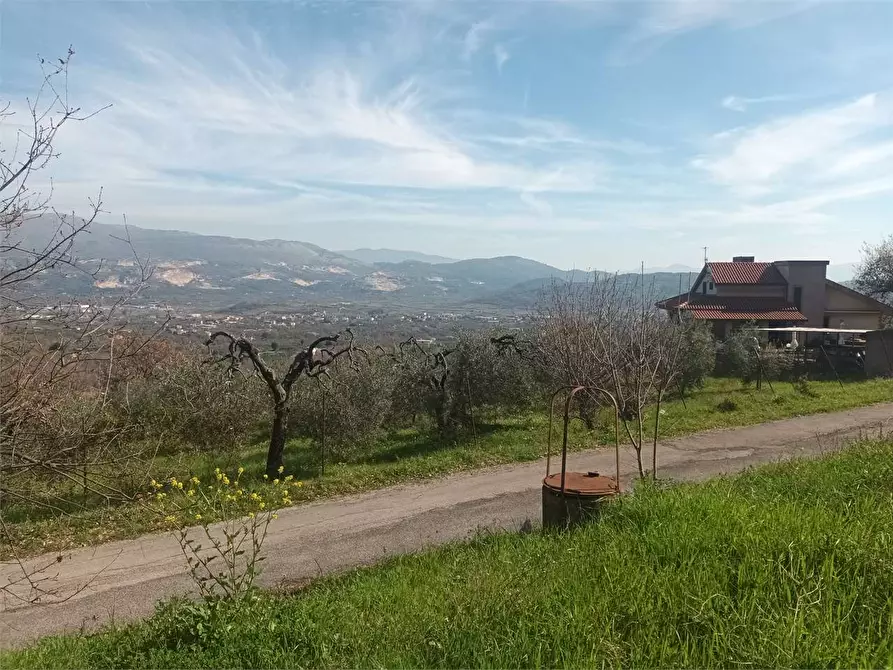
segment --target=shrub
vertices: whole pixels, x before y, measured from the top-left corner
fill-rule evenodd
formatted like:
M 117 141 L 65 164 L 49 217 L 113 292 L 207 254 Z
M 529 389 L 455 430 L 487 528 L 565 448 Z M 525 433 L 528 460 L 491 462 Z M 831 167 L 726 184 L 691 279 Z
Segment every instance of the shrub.
M 716 365 L 716 342 L 706 322 L 692 320 L 687 326 L 684 333 L 682 345 L 683 349 L 680 359 L 680 368 L 676 383 L 679 393 L 683 398 L 692 388 L 701 388 L 709 375 L 713 372 Z
M 716 362 L 718 371 L 725 376 L 737 377 L 747 384 L 756 379 L 759 374 L 759 362 L 755 349 L 758 345 L 757 333 L 753 325 L 750 324 L 733 333 L 722 343 L 717 352 Z
M 266 389 L 256 377 L 233 374 L 217 366 L 206 365 L 196 356 L 176 365 L 165 368 L 153 378 L 143 379 L 130 384 L 126 397 L 118 399 L 118 411 L 127 416 L 139 426 L 144 437 L 173 437 L 196 448 L 206 450 L 223 450 L 235 448 L 249 439 L 267 413 Z
M 326 458 L 346 459 L 358 455 L 382 433 L 392 415 L 395 380 L 393 361 L 381 355 L 358 356 L 351 362 L 345 358 L 334 360 L 318 383 L 305 383 L 296 388 L 289 411 L 289 424 L 293 434 L 311 437 L 319 442 L 325 433 Z
M 721 412 L 727 413 L 736 411 L 739 408 L 736 402 L 730 398 L 726 398 L 717 404 L 717 410 Z

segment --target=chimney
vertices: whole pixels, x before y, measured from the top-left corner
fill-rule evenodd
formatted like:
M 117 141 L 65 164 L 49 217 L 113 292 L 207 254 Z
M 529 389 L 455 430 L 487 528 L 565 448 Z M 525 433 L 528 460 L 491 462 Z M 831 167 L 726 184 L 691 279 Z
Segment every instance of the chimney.
M 756 260 L 754 256 L 734 256 L 732 260 L 734 261 L 732 262 L 752 263 Z

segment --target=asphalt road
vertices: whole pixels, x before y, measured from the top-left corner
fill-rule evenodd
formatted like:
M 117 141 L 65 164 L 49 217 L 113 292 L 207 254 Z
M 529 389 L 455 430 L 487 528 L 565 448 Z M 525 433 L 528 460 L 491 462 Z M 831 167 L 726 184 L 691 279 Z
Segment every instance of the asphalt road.
M 265 548 L 267 559 L 259 582 L 266 587 L 300 584 L 321 575 L 377 562 L 383 558 L 469 537 L 481 530 L 517 530 L 528 520 L 539 523 L 544 460 L 469 472 L 422 483 L 395 487 L 281 510 L 278 519 L 271 525 Z M 178 543 L 170 534 L 155 534 L 74 551 L 53 569 L 53 588 L 65 602 L 25 605 L 7 595 L 0 602 L 0 648 L 20 646 L 45 635 L 95 629 L 110 622 L 122 622 L 150 615 L 159 599 L 193 591 Z M 662 443 L 658 452 L 659 476 L 685 480 L 696 480 L 786 458 L 817 455 L 838 448 L 851 438 L 888 433 L 893 423 L 893 402 L 831 414 L 814 415 L 742 428 L 703 433 Z M 568 455 L 568 470 L 614 472 L 614 450 L 605 448 Z M 621 475 L 627 488 L 632 482 L 636 463 L 628 447 L 621 455 Z M 19 566 L 0 566 L 0 583 L 6 584 Z M 28 565 L 41 566 L 53 561 L 55 554 L 28 560 Z

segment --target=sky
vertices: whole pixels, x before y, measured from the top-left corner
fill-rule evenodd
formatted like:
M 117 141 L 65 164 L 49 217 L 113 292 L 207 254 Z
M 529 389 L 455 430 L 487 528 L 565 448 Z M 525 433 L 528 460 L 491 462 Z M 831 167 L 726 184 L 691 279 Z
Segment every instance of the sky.
M 876 243 L 893 229 L 893 1 L 664 0 L 650 3 L 554 0 L 373 2 L 53 2 L 0 0 L 0 96 L 16 114 L 0 122 L 0 139 L 7 150 L 26 120 L 26 101 L 40 84 L 39 57 L 54 59 L 74 47 L 68 82 L 70 104 L 100 114 L 62 128 L 57 138 L 58 157 L 32 184 L 46 190 L 52 177 L 53 202 L 60 210 L 80 212 L 102 186 L 106 222 L 243 237 L 296 239 L 335 249 L 362 247 L 409 249 L 460 258 L 518 254 L 565 268 L 619 270 L 675 264 L 698 266 L 706 253 L 714 261 L 745 253 L 763 259 L 824 258 L 838 264 L 858 260 L 863 242 Z

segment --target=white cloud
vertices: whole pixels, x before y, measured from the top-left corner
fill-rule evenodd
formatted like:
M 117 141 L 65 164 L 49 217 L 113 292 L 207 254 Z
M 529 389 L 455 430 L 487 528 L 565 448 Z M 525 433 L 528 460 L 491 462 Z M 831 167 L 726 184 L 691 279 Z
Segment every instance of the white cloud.
M 662 0 L 655 2 L 636 3 L 636 7 L 640 8 L 640 16 L 619 46 L 613 59 L 616 64 L 624 64 L 650 54 L 670 40 L 689 32 L 716 26 L 737 29 L 750 28 L 804 11 L 821 4 L 822 0 L 757 1 L 741 0 Z
M 485 35 L 494 30 L 494 23 L 490 20 L 484 20 L 473 23 L 466 33 L 464 39 L 462 54 L 464 60 L 469 60 L 483 47 Z
M 592 176 L 597 172 L 578 158 L 555 156 L 556 164 L 545 164 L 515 155 L 508 160 L 474 140 L 475 133 L 447 121 L 436 103 L 430 103 L 426 83 L 410 77 L 383 87 L 376 79 L 364 80 L 337 60 L 306 70 L 264 51 L 263 46 L 247 45 L 229 33 L 221 33 L 190 49 L 189 41 L 144 34 L 141 41 L 127 41 L 133 63 L 121 62 L 119 68 L 106 68 L 89 73 L 96 99 L 115 103 L 111 109 L 63 137 L 63 150 L 75 160 L 67 163 L 69 175 L 89 174 L 100 180 L 119 181 L 127 165 L 139 166 L 139 172 L 174 181 L 164 173 L 174 167 L 180 172 L 223 173 L 256 180 L 290 179 L 401 188 L 526 190 L 533 184 L 546 184 L 555 191 L 587 191 L 593 187 Z M 518 147 L 524 145 L 528 130 L 516 125 Z
M 789 176 L 796 170 L 793 177 L 801 180 L 826 168 L 833 159 L 839 159 L 843 153 L 863 150 L 861 142 L 871 141 L 872 133 L 889 127 L 893 121 L 893 100 L 887 95 L 873 93 L 836 107 L 814 110 L 768 122 L 752 128 L 738 129 L 720 134 L 714 138 L 715 150 L 695 160 L 695 165 L 706 170 L 718 181 L 743 190 L 757 190 L 770 186 L 770 179 L 776 187 L 779 178 Z
M 497 69 L 501 74 L 502 69 L 506 62 L 510 59 L 510 55 L 506 48 L 502 45 L 498 44 L 494 47 L 494 55 L 496 63 Z
M 852 151 L 841 156 L 829 166 L 830 175 L 837 176 L 851 174 L 881 163 L 893 161 L 893 141 L 888 141 Z M 892 171 L 889 167 L 888 171 Z
M 721 102 L 721 106 L 732 111 L 743 112 L 749 107 L 753 105 L 759 104 L 790 101 L 798 98 L 794 96 L 784 95 L 775 95 L 756 97 L 745 97 L 733 95 L 728 95 Z

